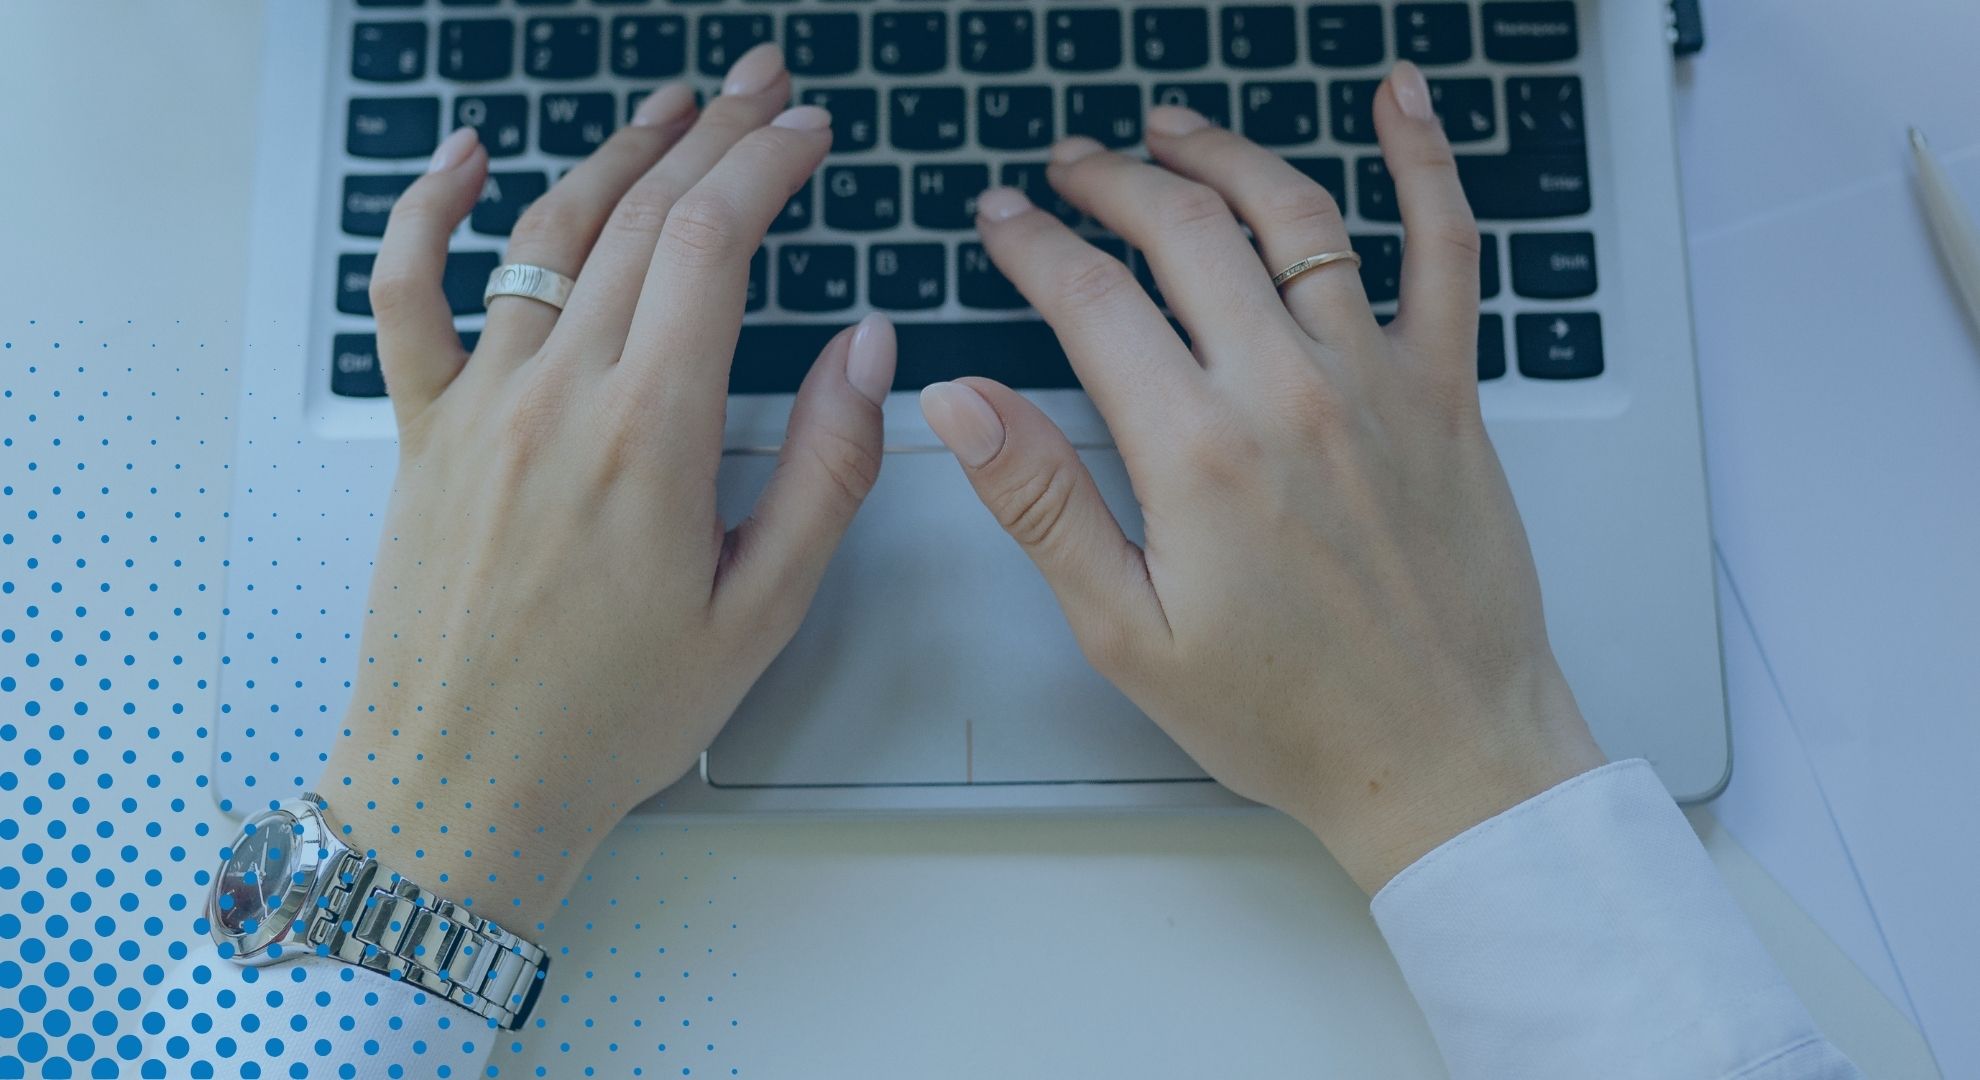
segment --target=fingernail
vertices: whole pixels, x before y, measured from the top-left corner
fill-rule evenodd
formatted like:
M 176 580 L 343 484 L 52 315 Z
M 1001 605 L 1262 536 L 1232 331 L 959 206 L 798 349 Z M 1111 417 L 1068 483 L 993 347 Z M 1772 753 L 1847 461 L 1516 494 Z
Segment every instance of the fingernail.
M 933 383 L 923 389 L 920 400 L 924 415 L 933 431 L 963 464 L 971 468 L 980 467 L 994 458 L 1004 445 L 1005 429 L 1001 418 L 982 396 L 967 386 L 951 382 Z
M 437 147 L 429 162 L 427 173 L 435 173 L 451 169 L 465 161 L 478 141 L 478 131 L 470 126 L 463 126 L 452 133 Z
M 830 114 L 823 108 L 811 105 L 802 105 L 785 110 L 771 121 L 772 125 L 788 129 L 817 131 L 827 128 L 831 122 Z
M 1102 145 L 1094 139 L 1083 136 L 1072 136 L 1060 141 L 1053 147 L 1050 157 L 1053 164 L 1065 165 L 1073 163 L 1103 149 Z
M 1008 187 L 993 187 L 982 192 L 976 199 L 976 211 L 979 216 L 991 222 L 1002 222 L 1026 211 L 1032 204 L 1020 190 Z
M 1396 63 L 1391 74 L 1391 82 L 1398 104 L 1406 116 L 1421 121 L 1434 121 L 1436 117 L 1426 82 L 1419 68 L 1411 62 L 1404 60 Z
M 866 316 L 855 329 L 849 348 L 846 369 L 847 381 L 863 396 L 877 405 L 883 405 L 893 382 L 895 363 L 895 353 L 890 323 L 885 316 L 874 313 Z
M 1208 126 L 1209 120 L 1194 110 L 1180 106 L 1161 106 L 1151 110 L 1147 115 L 1145 123 L 1148 130 L 1160 135 L 1172 137 L 1185 136 Z
M 784 69 L 782 51 L 773 43 L 765 42 L 749 50 L 732 66 L 723 85 L 722 92 L 726 94 L 753 94 L 767 90 Z
M 632 126 L 658 126 L 679 118 L 687 112 L 694 100 L 693 88 L 684 83 L 672 83 L 651 94 L 641 101 L 631 121 Z

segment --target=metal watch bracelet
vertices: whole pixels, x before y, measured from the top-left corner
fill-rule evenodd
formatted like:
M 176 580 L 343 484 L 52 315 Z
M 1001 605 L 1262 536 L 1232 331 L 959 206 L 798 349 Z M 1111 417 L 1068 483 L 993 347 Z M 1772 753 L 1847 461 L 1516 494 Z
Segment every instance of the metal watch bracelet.
M 495 1021 L 503 1030 L 518 1030 L 531 1014 L 551 963 L 543 950 L 446 899 L 437 896 L 360 854 L 346 849 L 329 868 L 331 875 L 304 932 L 310 948 L 325 947 L 329 954 L 350 963 L 395 977 Z

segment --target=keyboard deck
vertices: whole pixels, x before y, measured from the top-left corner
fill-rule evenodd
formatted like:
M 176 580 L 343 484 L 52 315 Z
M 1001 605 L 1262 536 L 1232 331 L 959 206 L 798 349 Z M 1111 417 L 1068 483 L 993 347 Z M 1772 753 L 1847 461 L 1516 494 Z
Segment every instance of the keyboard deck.
M 989 262 L 973 233 L 974 196 L 993 182 L 1019 187 L 1129 265 L 1152 294 L 1155 282 L 1139 255 L 1055 198 L 1045 180 L 1046 150 L 1057 137 L 1082 133 L 1118 149 L 1138 149 L 1146 106 L 1183 103 L 1281 153 L 1332 193 L 1347 217 L 1368 295 L 1385 318 L 1397 297 L 1403 243 L 1393 188 L 1375 145 L 1371 98 L 1389 64 L 1405 57 L 1424 67 L 1483 235 L 1479 379 L 1590 380 L 1604 373 L 1583 91 L 1587 54 L 1574 0 L 1318 4 L 1148 2 L 1113 5 L 970 0 L 341 0 L 335 26 L 344 54 L 333 66 L 333 99 L 345 122 L 328 132 L 330 183 L 341 201 L 321 250 L 331 393 L 344 398 L 383 397 L 367 291 L 372 260 L 393 201 L 416 177 L 446 131 L 472 124 L 492 156 L 488 184 L 449 252 L 444 287 L 470 349 L 480 325 L 482 289 L 517 218 L 562 172 L 599 145 L 658 83 L 687 77 L 712 94 L 735 57 L 763 40 L 783 44 L 797 99 L 832 111 L 835 141 L 822 170 L 788 203 L 756 257 L 730 391 L 742 394 L 793 393 L 820 347 L 839 328 L 876 308 L 895 317 L 903 345 L 896 390 L 975 373 L 1034 390 L 1079 385 L 1051 333 Z

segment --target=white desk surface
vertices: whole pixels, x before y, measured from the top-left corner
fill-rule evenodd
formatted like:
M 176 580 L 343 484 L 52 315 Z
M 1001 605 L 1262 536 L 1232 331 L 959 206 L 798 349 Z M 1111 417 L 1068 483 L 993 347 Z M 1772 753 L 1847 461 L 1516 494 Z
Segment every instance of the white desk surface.
M 1746 848 L 1699 810 L 1692 819 L 1760 932 L 1829 1034 L 1875 1076 L 1933 1076 L 1919 1021 L 1949 1076 L 1980 1075 L 1971 975 L 1980 953 L 1947 897 L 1974 872 L 1934 855 L 1969 849 L 1980 815 L 1948 755 L 1973 745 L 1972 685 L 1947 674 L 1980 601 L 1971 572 L 1975 419 L 1980 417 L 1980 362 L 1961 346 L 1914 220 L 1894 235 L 1835 234 L 1881 262 L 1825 261 L 1865 302 L 1820 311 L 1847 369 L 1777 349 L 1804 301 L 1753 285 L 1747 260 L 1800 256 L 1793 236 L 1881 197 L 1879 225 L 1902 219 L 1901 123 L 1926 123 L 1980 203 L 1980 116 L 1939 82 L 1968 63 L 1980 22 L 1948 3 L 1870 20 L 1859 4 L 1710 4 L 1711 46 L 1681 99 L 1714 493 L 1722 553 L 1744 602 L 1725 605 L 1738 766 L 1718 811 Z M 1245 815 L 655 826 L 623 830 L 599 856 L 588 889 L 627 900 L 592 927 L 558 924 L 567 1005 L 502 1064 L 626 1069 L 637 1061 L 743 1075 L 1286 1075 L 1437 1075 L 1436 1055 L 1356 892 L 1313 841 L 1282 819 Z M 204 796 L 174 815 L 163 804 L 204 768 L 213 695 L 195 681 L 213 670 L 241 316 L 257 34 L 252 4 L 84 5 L 38 0 L 0 17 L 0 100 L 40 104 L 9 113 L 0 186 L 0 325 L 4 480 L 34 502 L 0 503 L 13 603 L 41 605 L 43 637 L 78 599 L 48 589 L 80 545 L 48 547 L 53 531 L 102 527 L 134 565 L 92 567 L 161 637 L 120 643 L 186 715 L 95 716 L 134 760 L 97 762 L 166 832 L 129 841 L 172 871 L 141 910 L 162 912 L 215 842 L 190 835 L 196 822 L 224 827 Z M 1851 416 L 1876 415 L 1883 444 L 1863 452 L 1893 489 L 1882 497 L 1846 486 L 1888 529 L 1873 533 L 1861 513 L 1818 518 L 1806 451 L 1853 457 Z M 35 785 L 32 769 L 0 805 L 12 816 Z M 1915 340 L 1937 351 L 1885 379 Z M 0 647 L 0 669 L 17 670 L 26 638 Z M 1812 560 L 1830 560 L 1826 576 L 1795 576 Z M 610 1006 L 608 980 L 635 1004 Z

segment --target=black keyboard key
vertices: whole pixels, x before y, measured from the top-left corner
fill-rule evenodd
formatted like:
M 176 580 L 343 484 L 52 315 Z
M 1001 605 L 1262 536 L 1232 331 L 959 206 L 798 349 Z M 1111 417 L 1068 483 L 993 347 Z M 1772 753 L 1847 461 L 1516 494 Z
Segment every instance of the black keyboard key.
M 824 171 L 824 221 L 831 229 L 856 232 L 884 230 L 898 226 L 902 219 L 902 180 L 899 166 L 888 164 L 863 166 L 829 166 Z
M 489 81 L 507 78 L 513 70 L 515 47 L 513 22 L 507 19 L 450 20 L 440 22 L 437 70 L 442 78 L 458 81 Z
M 1530 313 L 1516 315 L 1515 322 L 1519 371 L 1528 378 L 1554 380 L 1578 379 L 1598 376 L 1604 371 L 1604 364 L 1599 315 L 1593 312 L 1548 314 Z
M 1121 12 L 1115 7 L 1054 10 L 1046 16 L 1047 34 L 1046 56 L 1052 67 L 1059 70 L 1084 72 L 1109 70 L 1119 66 L 1122 59 L 1122 35 Z
M 947 65 L 947 13 L 940 11 L 886 12 L 875 14 L 871 25 L 873 66 L 879 72 L 890 74 L 923 74 L 939 71 Z
M 1116 148 L 1131 146 L 1141 141 L 1141 92 L 1139 86 L 1105 84 L 1068 87 L 1066 91 L 1066 134 L 1092 137 L 1106 146 Z
M 970 11 L 960 18 L 959 63 L 964 70 L 982 73 L 1011 73 L 1029 70 L 1035 63 L 1035 33 L 1033 13 L 1023 10 Z
M 776 234 L 802 231 L 813 223 L 814 215 L 813 180 L 807 179 L 800 189 L 787 202 L 768 228 L 769 233 Z
M 1221 18 L 1223 58 L 1227 65 L 1240 68 L 1270 68 L 1290 65 L 1297 59 L 1297 31 L 1295 10 L 1289 6 L 1233 6 L 1223 8 Z
M 1501 284 L 1497 237 L 1490 233 L 1480 233 L 1480 300 L 1496 297 L 1501 289 Z
M 749 266 L 748 280 L 746 288 L 745 312 L 761 311 L 768 303 L 768 252 L 766 248 L 759 246 L 752 256 Z
M 344 397 L 373 398 L 386 396 L 386 388 L 377 355 L 376 336 L 371 334 L 337 334 L 333 339 L 331 359 L 331 389 L 333 394 Z
M 687 26 L 685 17 L 677 15 L 652 15 L 648 16 L 621 16 L 614 18 L 611 24 L 608 52 L 612 72 L 619 76 L 642 79 L 670 78 L 686 71 Z
M 1506 356 L 1505 333 L 1502 316 L 1494 312 L 1480 315 L 1477 340 L 1477 377 L 1481 382 L 1503 377 L 1506 372 Z
M 430 155 L 438 145 L 439 103 L 438 97 L 394 98 L 355 97 L 349 101 L 346 150 L 351 156 L 370 158 L 412 158 Z
M 1016 288 L 995 266 L 980 243 L 966 241 L 957 247 L 957 297 L 962 306 L 984 310 L 1014 310 L 1026 308 L 1028 304 Z
M 392 206 L 408 186 L 419 177 L 416 173 L 399 175 L 351 175 L 344 178 L 341 205 L 341 229 L 348 235 L 378 237 L 383 235 Z
M 982 147 L 1005 150 L 1042 148 L 1050 144 L 1054 136 L 1052 88 L 1045 86 L 986 86 L 978 89 L 978 119 L 976 140 Z
M 458 332 L 463 350 L 472 354 L 478 344 L 481 331 L 467 330 Z
M 1395 13 L 1398 58 L 1428 65 L 1459 63 L 1473 55 L 1469 5 L 1463 3 L 1439 2 L 1435 3 L 1407 3 L 1398 5 Z
M 1329 86 L 1329 111 L 1332 118 L 1332 134 L 1335 141 L 1352 144 L 1374 144 L 1377 140 L 1373 119 L 1373 101 L 1381 83 L 1376 80 L 1335 80 Z
M 878 91 L 870 87 L 807 88 L 800 96 L 802 103 L 826 108 L 832 117 L 833 139 L 831 149 L 833 153 L 859 152 L 873 148 L 878 141 Z
M 524 70 L 530 76 L 543 79 L 568 80 L 590 78 L 599 71 L 600 27 L 596 18 L 563 16 L 527 19 L 524 30 Z
M 1333 157 L 1294 157 L 1287 159 L 1288 163 L 1326 190 L 1333 199 L 1337 207 L 1345 211 L 1347 205 L 1347 186 L 1345 164 L 1342 159 Z
M 360 22 L 355 25 L 351 69 L 352 77 L 360 80 L 378 82 L 400 82 L 418 79 L 425 73 L 427 34 L 426 24 L 419 22 Z
M 453 315 L 479 314 L 485 310 L 483 296 L 490 278 L 500 261 L 500 255 L 490 252 L 449 252 L 443 272 L 442 287 Z
M 1383 303 L 1395 301 L 1399 295 L 1402 260 L 1402 239 L 1394 235 L 1356 235 L 1350 237 L 1351 248 L 1363 258 L 1359 270 L 1368 300 L 1372 303 Z
M 1511 271 L 1514 291 L 1521 296 L 1544 299 L 1568 299 L 1588 296 L 1596 292 L 1597 282 L 1593 234 L 1587 232 L 1514 234 L 1510 241 Z
M 1590 205 L 1589 179 L 1586 157 L 1578 152 L 1564 153 L 1517 153 L 1501 156 L 1457 155 L 1457 169 L 1475 215 L 1480 219 L 1523 220 L 1572 216 L 1588 212 Z
M 1386 55 L 1382 9 L 1376 4 L 1321 4 L 1308 8 L 1308 26 L 1312 63 L 1326 67 L 1362 67 L 1380 63 Z
M 1069 226 L 1077 224 L 1083 217 L 1083 213 L 1064 199 L 1049 183 L 1047 163 L 1007 162 L 1000 167 L 999 183 L 1023 192 L 1034 204 L 1052 214 Z
M 1382 158 L 1370 156 L 1357 159 L 1355 185 L 1357 195 L 1356 209 L 1360 216 L 1368 221 L 1387 222 L 1400 222 L 1400 216 L 1394 184 Z
M 854 282 L 856 269 L 854 246 L 840 244 L 787 244 L 777 249 L 777 301 L 782 308 L 796 312 L 820 312 L 841 310 L 851 307 L 855 301 Z
M 383 7 L 392 8 L 417 7 L 423 4 L 425 0 L 357 0 L 357 6 L 362 7 Z
M 916 390 L 929 384 L 970 375 L 985 376 L 1019 389 L 1077 388 L 1078 383 L 1052 329 L 1040 319 L 1027 318 L 977 322 L 903 322 L 896 327 L 899 357 L 894 390 Z M 731 394 L 795 393 L 817 354 L 843 327 L 827 323 L 744 325 L 739 336 L 729 384 Z
M 962 87 L 896 87 L 889 90 L 889 120 L 893 146 L 899 149 L 928 151 L 952 149 L 963 145 L 965 125 L 965 96 Z
M 517 6 L 528 7 L 545 7 L 568 6 L 574 4 L 577 0 L 515 0 Z
M 491 172 L 486 179 L 480 196 L 470 215 L 470 228 L 476 233 L 492 236 L 509 236 L 524 210 L 548 190 L 549 182 L 546 174 L 538 171 L 515 172 Z
M 1429 79 L 1429 85 L 1433 106 L 1442 122 L 1448 140 L 1453 143 L 1488 140 L 1496 134 L 1496 107 L 1494 86 L 1490 78 Z
M 613 94 L 606 92 L 544 94 L 539 101 L 539 146 L 546 155 L 586 156 L 602 144 L 615 127 Z
M 1155 7 L 1138 9 L 1133 14 L 1135 62 L 1144 69 L 1162 71 L 1190 70 L 1205 66 L 1209 59 L 1209 25 L 1207 12 L 1201 8 Z
M 1543 2 L 1486 2 L 1481 9 L 1484 51 L 1488 60 L 1517 63 L 1562 61 L 1573 58 L 1578 53 L 1578 35 L 1575 5 L 1571 0 L 1547 0 Z
M 1312 141 L 1320 135 L 1320 108 L 1316 85 L 1310 80 L 1246 83 L 1240 89 L 1242 131 L 1245 136 L 1262 145 L 1271 146 L 1295 145 Z
M 746 52 L 758 44 L 772 40 L 774 31 L 772 18 L 767 15 L 739 14 L 708 14 L 700 16 L 696 53 L 698 71 L 707 76 L 721 76 Z
M 940 307 L 946 299 L 947 252 L 943 244 L 936 243 L 909 243 L 905 244 L 875 244 L 868 250 L 868 300 L 874 307 L 889 310 L 919 310 Z
M 1216 124 L 1227 128 L 1231 126 L 1230 90 L 1227 84 L 1219 82 L 1156 83 L 1151 90 L 1152 104 L 1184 106 L 1197 112 Z
M 501 94 L 497 95 L 463 95 L 456 98 L 454 106 L 454 127 L 475 127 L 480 141 L 492 158 L 515 156 L 524 152 L 528 145 L 528 100 L 523 94 Z
M 925 164 L 915 166 L 913 173 L 913 220 L 918 227 L 935 230 L 973 229 L 977 195 L 990 186 L 990 173 L 987 164 Z
M 1580 78 L 1573 76 L 1508 78 L 1506 82 L 1509 143 L 1515 150 L 1580 147 L 1585 141 Z
M 860 57 L 860 19 L 856 13 L 794 13 L 786 16 L 784 35 L 787 65 L 792 73 L 807 76 L 824 76 L 850 74 L 858 69 Z
M 369 296 L 370 278 L 375 255 L 367 254 L 340 254 L 338 261 L 335 292 L 337 310 L 346 314 L 369 316 L 373 314 Z

